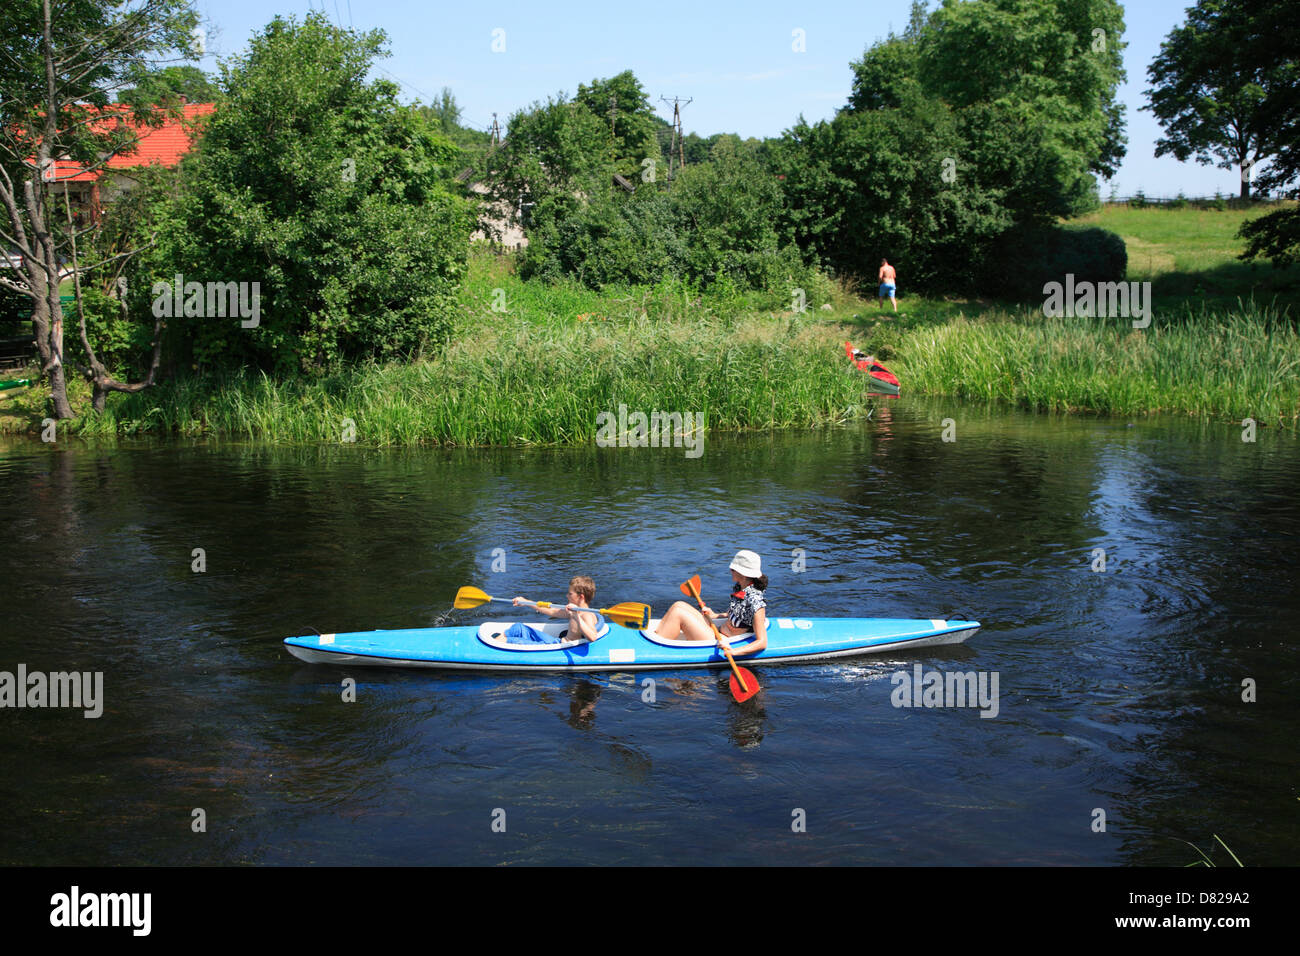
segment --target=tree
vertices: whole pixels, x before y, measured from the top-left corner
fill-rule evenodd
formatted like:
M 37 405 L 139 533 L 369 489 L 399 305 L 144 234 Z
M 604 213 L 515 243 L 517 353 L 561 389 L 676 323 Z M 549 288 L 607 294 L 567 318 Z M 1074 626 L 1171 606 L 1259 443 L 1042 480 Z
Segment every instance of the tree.
M 917 32 L 919 78 L 924 91 L 958 109 L 978 104 L 994 107 L 1018 124 L 1023 148 L 1033 146 L 1053 155 L 1063 193 L 1078 194 L 1077 181 L 1090 174 L 1113 176 L 1124 154 L 1124 124 L 1115 91 L 1126 76 L 1122 67 L 1123 10 L 1116 0 L 947 0 Z
M 1300 72 L 1297 65 L 1295 9 L 1280 0 L 1201 0 L 1187 11 L 1187 22 L 1171 31 L 1147 72 L 1153 87 L 1147 91 L 1148 107 L 1165 129 L 1167 135 L 1157 141 L 1155 156 L 1172 154 L 1182 162 L 1193 157 L 1200 164 L 1242 169 L 1240 197 L 1250 198 L 1250 170 L 1259 163 L 1278 156 L 1283 149 L 1287 128 L 1294 128 L 1300 106 Z
M 186 0 L 68 0 L 55 6 L 52 0 L 9 0 L 8 23 L 15 26 L 0 38 L 0 204 L 4 209 L 0 240 L 18 255 L 20 268 L 0 282 L 26 294 L 32 302 L 32 321 L 43 373 L 49 376 L 55 417 L 65 420 L 74 414 L 68 401 L 64 364 L 64 318 L 60 300 L 60 282 L 67 273 L 63 262 L 74 254 L 77 232 L 61 207 L 66 199 L 59 160 L 79 164 L 77 170 L 101 171 L 112 157 L 130 153 L 138 143 L 138 123 L 160 124 L 166 116 L 162 110 L 107 111 L 111 95 L 165 55 L 187 56 L 197 17 Z M 135 391 L 152 383 L 152 369 L 143 383 L 118 383 L 94 357 L 93 345 L 88 339 L 84 313 L 80 313 L 78 331 L 92 363 L 82 369 L 100 397 L 107 390 Z M 75 278 L 104 264 L 73 259 L 71 273 Z
M 658 162 L 662 157 L 656 134 L 662 122 L 654 112 L 644 91 L 632 71 L 628 70 L 608 79 L 593 79 L 590 86 L 580 84 L 574 101 L 583 105 L 595 116 L 602 118 L 607 132 L 604 141 L 617 168 L 625 175 L 639 173 L 642 160 L 648 157 Z
M 457 174 L 458 194 L 469 195 L 469 186 L 461 181 L 460 172 L 482 168 L 486 154 L 492 147 L 492 136 L 490 132 L 462 125 L 463 112 L 450 87 L 444 87 L 430 105 L 417 104 L 415 110 L 434 131 L 459 147 L 458 153 L 453 162 Z
M 1271 161 L 1255 182 L 1261 191 L 1277 191 L 1293 199 L 1300 198 L 1300 88 L 1300 22 L 1290 5 L 1279 0 L 1263 0 L 1254 8 L 1250 41 L 1254 44 L 1253 51 L 1259 59 L 1277 64 L 1273 77 L 1279 90 L 1290 90 L 1270 98 L 1263 105 L 1267 125 L 1272 129 L 1276 148 Z M 1269 257 L 1277 267 L 1300 261 L 1300 206 L 1281 209 L 1243 223 L 1238 235 L 1248 241 L 1242 259 Z
M 796 249 L 784 247 L 776 230 L 782 197 L 775 176 L 756 157 L 757 145 L 726 133 L 717 138 L 708 161 L 688 166 L 677 175 L 670 190 L 639 180 L 633 194 L 593 175 L 579 192 L 553 192 L 539 199 L 530 216 L 529 243 L 520 262 L 523 277 L 554 280 L 570 275 L 594 289 L 610 283 L 648 284 L 676 278 L 706 289 L 717 285 L 737 290 L 762 290 L 788 296 L 806 271 Z
M 436 129 L 450 139 L 454 139 L 457 133 L 463 128 L 461 125 L 462 109 L 457 102 L 450 87 L 444 86 L 432 104 L 421 108 L 422 113 L 430 120 Z
M 786 133 L 786 143 L 775 151 L 774 164 L 784 178 L 787 228 L 807 254 L 839 273 L 873 280 L 882 257 L 906 266 L 911 287 L 969 285 L 975 278 L 985 252 L 995 238 L 1015 224 L 1006 204 L 1007 183 L 985 182 L 980 168 L 969 160 L 969 150 L 958 114 L 914 89 L 906 93 L 898 108 L 840 113 L 834 120 L 810 126 L 802 121 Z M 944 166 L 961 156 L 961 166 Z M 953 169 L 955 177 L 945 176 L 945 169 Z
M 170 66 L 150 71 L 137 64 L 131 71 L 130 81 L 135 85 L 121 90 L 117 95 L 118 102 L 138 107 L 153 105 L 175 106 L 183 100 L 190 103 L 214 103 L 219 95 L 218 89 L 201 69 L 191 66 Z
M 901 104 L 904 88 L 917 86 L 919 69 L 919 52 L 916 40 L 923 24 L 914 24 L 914 33 L 901 37 L 892 35 L 868 48 L 861 59 L 850 64 L 854 77 L 847 109 L 853 112 L 898 108 Z
M 155 250 L 131 285 L 137 296 L 159 296 L 154 283 L 193 282 L 239 288 L 260 296 L 260 313 L 252 327 L 222 311 L 189 308 L 173 319 L 196 363 L 206 368 L 252 366 L 279 373 L 326 369 L 351 360 L 398 358 L 441 344 L 449 336 L 473 222 L 472 210 L 452 186 L 459 151 L 412 108 L 399 105 L 395 83 L 365 79 L 386 41 L 382 30 L 362 33 L 335 27 L 323 13 L 313 11 L 303 22 L 277 17 L 250 43 L 248 54 L 221 65 L 222 108 L 213 115 L 195 152 L 182 163 L 183 187 Z
M 508 122 L 508 135 L 501 147 L 486 154 L 483 171 L 489 204 L 506 213 L 513 223 L 529 227 L 548 214 L 562 217 L 577 206 L 579 193 L 590 195 L 607 188 L 616 166 L 608 154 L 609 128 L 582 103 L 569 100 L 563 94 L 510 115 Z M 525 210 L 531 211 L 526 222 Z
M 1123 153 L 1123 124 L 1114 93 L 1121 79 L 1122 12 L 1115 0 L 948 0 L 931 14 L 915 2 L 907 29 L 872 46 L 852 65 L 855 82 L 847 105 L 833 121 L 809 126 L 801 119 L 771 151 L 786 192 L 785 227 L 806 253 L 841 272 L 872 280 L 882 257 L 906 263 L 911 284 L 940 287 L 981 283 L 996 242 L 1017 227 L 1042 226 L 1095 207 L 1095 176 L 1111 174 Z

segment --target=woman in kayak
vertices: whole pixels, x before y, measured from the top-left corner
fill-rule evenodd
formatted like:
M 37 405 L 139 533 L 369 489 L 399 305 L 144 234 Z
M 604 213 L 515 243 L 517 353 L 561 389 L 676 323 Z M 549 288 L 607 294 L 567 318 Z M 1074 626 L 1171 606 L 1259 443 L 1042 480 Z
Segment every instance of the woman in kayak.
M 569 628 L 565 640 L 585 639 L 593 642 L 606 624 L 604 616 L 593 610 L 579 610 L 590 607 L 590 603 L 594 598 L 596 591 L 593 579 L 587 576 L 575 576 L 570 583 L 568 593 L 569 604 L 561 606 L 548 608 L 536 608 L 539 612 L 553 618 L 568 618 Z M 526 603 L 524 598 L 516 597 L 513 602 L 517 606 Z
M 726 638 L 753 631 L 754 639 L 743 647 L 732 651 L 734 657 L 739 657 L 758 653 L 767 647 L 767 629 L 764 593 L 768 586 L 768 577 L 761 572 L 761 559 L 754 551 L 742 550 L 737 553 L 730 566 L 736 589 L 732 596 L 726 621 L 718 626 L 720 634 Z M 713 632 L 697 605 L 679 601 L 674 603 L 656 628 L 657 635 L 667 640 L 708 641 L 715 640 Z M 703 614 L 712 619 L 718 616 L 707 604 L 703 609 Z

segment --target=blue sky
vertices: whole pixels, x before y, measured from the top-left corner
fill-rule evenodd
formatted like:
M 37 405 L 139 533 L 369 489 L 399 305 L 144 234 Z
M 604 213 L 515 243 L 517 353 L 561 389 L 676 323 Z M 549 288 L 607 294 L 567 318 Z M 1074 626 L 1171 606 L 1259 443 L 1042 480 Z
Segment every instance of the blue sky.
M 693 99 L 682 113 L 686 131 L 706 135 L 723 131 L 758 137 L 777 136 L 802 114 L 811 122 L 831 117 L 846 101 L 851 87 L 850 63 L 871 43 L 906 27 L 910 0 L 717 3 L 695 3 L 661 0 L 650 3 L 567 2 L 421 3 L 408 0 L 198 0 L 198 8 L 208 22 L 208 56 L 201 65 L 212 71 L 216 57 L 245 51 L 249 37 L 277 14 L 303 17 L 310 9 L 323 10 L 335 23 L 360 29 L 382 28 L 388 35 L 391 57 L 378 63 L 378 72 L 401 83 L 405 100 L 432 100 L 443 86 L 451 87 L 469 125 L 487 129 L 495 112 L 503 126 L 509 113 L 559 92 L 574 93 L 578 84 L 632 69 L 666 120 L 672 116 L 659 97 Z M 1184 20 L 1188 0 L 1146 0 L 1125 5 L 1125 65 L 1128 77 L 1118 96 L 1126 107 L 1128 155 L 1115 179 L 1102 185 L 1105 196 L 1114 184 L 1125 197 L 1140 189 L 1150 196 L 1238 194 L 1239 172 L 1153 156 L 1160 128 L 1149 113 L 1137 111 L 1145 104 L 1146 70 L 1167 33 Z M 795 30 L 803 30 L 804 51 L 795 51 Z

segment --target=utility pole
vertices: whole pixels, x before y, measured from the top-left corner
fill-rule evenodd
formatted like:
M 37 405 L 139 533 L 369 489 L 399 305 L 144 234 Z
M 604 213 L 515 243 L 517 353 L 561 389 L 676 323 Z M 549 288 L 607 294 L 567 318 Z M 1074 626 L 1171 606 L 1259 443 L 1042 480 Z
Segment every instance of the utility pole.
M 497 112 L 492 112 L 493 119 L 491 129 L 491 148 L 494 149 L 500 145 L 500 129 L 497 118 Z
M 674 109 L 673 126 L 673 142 L 670 146 L 669 155 L 670 164 L 669 173 L 670 182 L 673 176 L 672 163 L 674 145 L 679 153 L 680 165 L 684 169 L 684 138 L 680 113 L 680 106 L 690 104 L 694 98 L 687 99 L 682 105 L 679 97 L 673 97 L 672 104 Z M 666 104 L 670 101 L 665 97 L 661 96 L 662 101 Z

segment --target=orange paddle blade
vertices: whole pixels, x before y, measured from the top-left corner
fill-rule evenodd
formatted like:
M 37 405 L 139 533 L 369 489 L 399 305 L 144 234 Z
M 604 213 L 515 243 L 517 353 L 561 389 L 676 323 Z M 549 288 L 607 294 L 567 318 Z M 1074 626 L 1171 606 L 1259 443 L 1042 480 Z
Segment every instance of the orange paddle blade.
M 701 579 L 698 574 L 693 576 L 686 582 L 680 585 L 680 590 L 689 597 L 691 597 L 698 602 L 702 599 L 700 597 Z
M 746 668 L 738 668 L 736 672 L 731 675 L 729 682 L 729 686 L 734 698 L 738 702 L 742 702 L 754 696 L 760 689 L 755 675 Z

